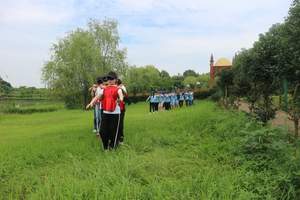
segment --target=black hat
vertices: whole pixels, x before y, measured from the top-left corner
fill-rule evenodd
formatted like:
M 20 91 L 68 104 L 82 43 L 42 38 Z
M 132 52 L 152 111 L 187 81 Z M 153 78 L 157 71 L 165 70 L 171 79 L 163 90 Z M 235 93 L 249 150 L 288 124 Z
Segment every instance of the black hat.
M 99 84 L 102 84 L 103 82 L 103 77 L 97 77 L 96 81 L 98 85 Z
M 107 75 L 108 79 L 111 80 L 118 79 L 118 76 L 116 72 L 110 71 Z
M 105 76 L 102 78 L 103 82 L 107 82 L 108 81 L 108 77 L 106 76 Z

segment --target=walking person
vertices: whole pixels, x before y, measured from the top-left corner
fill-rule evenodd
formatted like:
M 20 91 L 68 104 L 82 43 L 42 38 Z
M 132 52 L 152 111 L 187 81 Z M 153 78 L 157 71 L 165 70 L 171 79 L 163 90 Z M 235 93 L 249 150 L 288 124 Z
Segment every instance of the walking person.
M 187 108 L 189 105 L 189 96 L 188 92 L 185 92 L 184 95 L 185 103 Z
M 93 128 L 94 126 L 93 132 L 96 133 L 97 133 L 97 129 L 98 125 L 97 118 L 96 108 L 94 106 L 94 110 L 93 115 L 94 113 L 93 122 Z M 93 86 L 89 88 L 89 91 L 91 95 L 92 99 L 96 96 L 97 84 L 94 84 Z
M 155 112 L 158 112 L 159 108 L 159 106 L 160 98 L 159 100 L 160 97 L 158 93 L 155 93 L 153 103 L 154 108 Z
M 179 99 L 179 103 L 180 109 L 183 105 L 184 101 L 184 93 L 180 93 L 179 96 L 180 94 Z
M 170 94 L 166 94 L 165 97 L 165 108 L 166 110 L 170 110 L 171 108 L 171 98 Z
M 97 97 L 98 98 L 102 99 L 102 108 L 103 110 L 102 121 L 100 129 L 103 146 L 104 150 L 114 149 L 118 146 L 119 142 L 117 138 L 118 138 L 119 131 L 120 121 L 121 110 L 119 105 L 119 101 L 123 101 L 123 95 L 122 91 L 117 85 L 117 77 L 116 73 L 112 72 L 110 72 L 107 77 L 108 81 L 107 80 L 108 85 L 104 88 L 100 92 Z M 91 107 L 95 102 L 93 100 L 88 106 L 87 104 L 87 108 Z
M 158 94 L 159 104 L 159 111 L 162 111 L 164 106 L 164 95 L 161 93 Z
M 94 131 L 99 138 L 100 135 L 100 128 L 102 112 L 101 101 L 101 99 L 97 98 L 96 98 L 95 102 L 93 106 L 94 106 L 94 128 L 93 133 Z M 89 89 L 93 98 L 94 99 L 99 93 L 104 86 L 103 85 L 103 79 L 102 77 L 98 77 L 96 81 L 96 85 L 95 83 L 92 88 Z
M 100 129 L 102 117 L 102 104 L 101 99 L 98 98 L 96 102 L 95 101 L 94 109 L 96 120 L 96 134 L 99 138 L 100 136 Z M 101 91 L 104 87 L 103 85 L 103 81 L 102 77 L 98 77 L 97 80 L 97 88 L 95 94 L 95 96 L 99 96 L 100 95 Z
M 150 113 L 154 113 L 155 111 L 155 103 L 154 105 L 155 101 L 155 95 L 153 92 L 152 95 L 149 96 L 146 101 L 149 101 L 149 109 Z

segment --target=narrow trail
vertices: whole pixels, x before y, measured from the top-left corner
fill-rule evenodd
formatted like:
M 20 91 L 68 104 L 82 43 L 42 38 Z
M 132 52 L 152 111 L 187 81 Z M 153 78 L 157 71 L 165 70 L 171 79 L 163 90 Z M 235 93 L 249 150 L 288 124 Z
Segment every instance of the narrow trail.
M 282 126 L 287 127 L 290 132 L 294 132 L 294 126 L 293 121 L 289 119 L 288 114 L 283 111 L 280 110 L 276 112 L 276 117 L 272 120 L 271 121 L 272 126 L 277 127 L 278 127 Z M 245 102 L 240 102 L 239 110 L 249 113 L 250 112 L 249 108 L 249 104 Z

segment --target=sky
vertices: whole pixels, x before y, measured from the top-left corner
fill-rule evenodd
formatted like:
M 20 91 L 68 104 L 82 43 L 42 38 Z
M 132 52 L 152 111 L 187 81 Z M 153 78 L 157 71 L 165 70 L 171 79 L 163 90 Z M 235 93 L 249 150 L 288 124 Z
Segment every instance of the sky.
M 0 0 L 0 76 L 11 83 L 14 87 L 27 86 L 44 87 L 41 78 L 41 70 L 44 64 L 51 56 L 51 46 L 68 33 L 78 27 L 84 28 L 90 19 L 102 20 L 106 18 L 118 20 L 119 32 L 121 39 L 120 48 L 127 48 L 127 62 L 131 65 L 142 66 L 150 64 L 154 65 L 161 70 L 166 70 L 172 75 L 182 73 L 188 69 L 192 69 L 199 73 L 209 72 L 209 60 L 212 52 L 216 58 L 225 57 L 231 60 L 238 50 L 251 47 L 254 41 L 258 39 L 258 35 L 265 32 L 275 23 L 283 22 L 288 12 L 292 0 L 153 0 L 17 0 Z

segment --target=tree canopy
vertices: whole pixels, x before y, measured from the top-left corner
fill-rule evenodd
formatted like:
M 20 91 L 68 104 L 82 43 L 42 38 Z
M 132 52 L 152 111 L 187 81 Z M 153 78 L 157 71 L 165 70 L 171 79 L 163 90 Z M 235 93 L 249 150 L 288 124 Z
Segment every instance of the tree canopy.
M 44 65 L 42 77 L 44 81 L 49 88 L 53 90 L 55 94 L 64 99 L 68 107 L 72 107 L 80 105 L 85 106 L 89 96 L 88 89 L 95 81 L 96 77 L 113 70 L 121 74 L 125 73 L 127 66 L 125 61 L 126 55 L 126 49 L 119 49 L 119 38 L 116 21 L 106 20 L 102 22 L 94 20 L 91 20 L 88 24 L 87 30 L 79 28 L 73 31 L 53 45 L 51 59 Z

